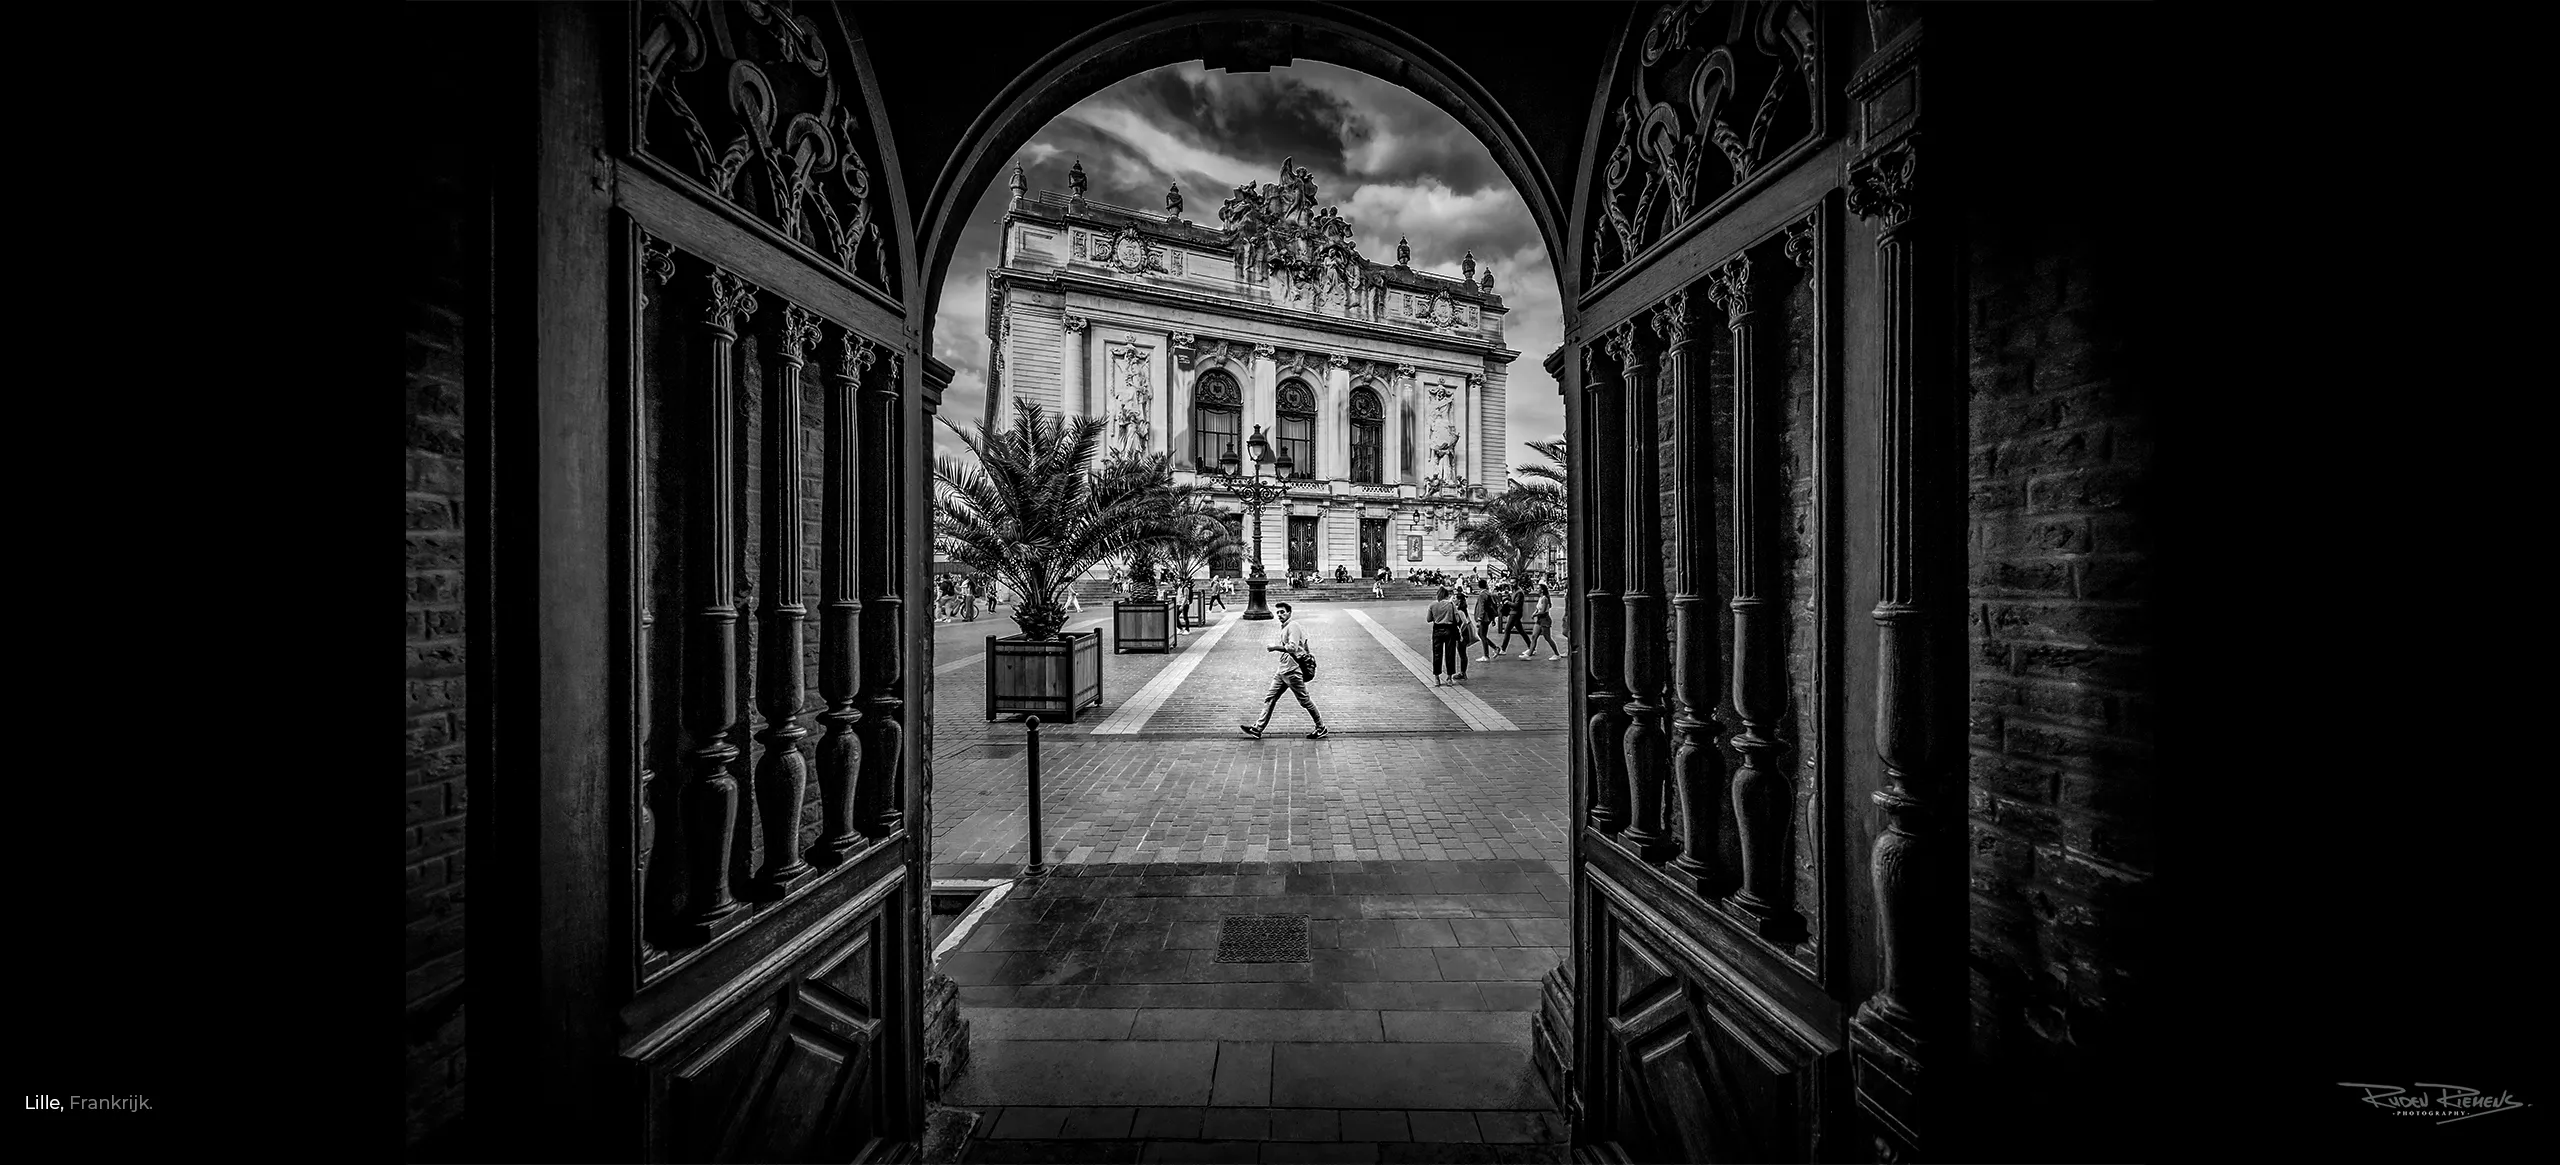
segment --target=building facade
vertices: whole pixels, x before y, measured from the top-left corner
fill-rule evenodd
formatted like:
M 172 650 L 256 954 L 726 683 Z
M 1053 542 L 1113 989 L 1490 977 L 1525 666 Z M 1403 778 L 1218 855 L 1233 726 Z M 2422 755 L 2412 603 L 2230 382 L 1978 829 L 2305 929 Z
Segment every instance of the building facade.
M 1393 266 L 1362 258 L 1334 207 L 1317 207 L 1313 177 L 1284 163 L 1280 182 L 1238 188 L 1211 225 L 1185 218 L 1177 187 L 1160 213 L 1089 201 L 1078 162 L 1065 193 L 1029 193 L 1021 167 L 1015 167 L 997 268 L 988 272 L 989 422 L 1007 424 L 1017 400 L 1107 422 L 1105 454 L 1171 453 L 1180 481 L 1209 485 L 1251 554 L 1245 507 L 1216 485 L 1220 458 L 1231 451 L 1250 472 L 1252 436 L 1262 433 L 1272 453 L 1262 472 L 1291 482 L 1287 497 L 1260 512 L 1263 563 L 1268 571 L 1467 569 L 1454 535 L 1506 481 L 1506 368 L 1520 354 L 1504 347 L 1504 305 L 1470 252 L 1457 276 L 1415 270 L 1402 240 Z

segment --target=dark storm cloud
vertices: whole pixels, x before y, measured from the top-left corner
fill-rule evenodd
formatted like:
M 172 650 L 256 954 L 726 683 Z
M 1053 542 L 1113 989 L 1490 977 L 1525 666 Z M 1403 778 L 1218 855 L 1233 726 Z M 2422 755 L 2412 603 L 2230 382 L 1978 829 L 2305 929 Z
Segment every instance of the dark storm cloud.
M 1522 354 L 1509 368 L 1509 461 L 1527 458 L 1515 442 L 1562 434 L 1561 402 L 1540 362 L 1561 340 L 1561 307 L 1551 261 L 1524 203 L 1484 146 L 1443 111 L 1394 84 L 1350 70 L 1306 62 L 1260 74 L 1211 73 L 1194 63 L 1155 70 L 1104 89 L 1060 115 L 1017 154 L 1032 190 L 1066 191 L 1070 166 L 1081 159 L 1093 200 L 1148 210 L 1161 209 L 1167 182 L 1181 182 L 1189 220 L 1215 226 L 1219 206 L 1239 183 L 1275 181 L 1284 157 L 1315 174 L 1320 202 L 1342 208 L 1365 255 L 1392 263 L 1397 238 L 1409 238 L 1416 269 L 1456 275 L 1467 252 L 1492 271 L 1508 307 L 1506 345 Z M 963 232 L 936 316 L 934 351 L 956 370 L 943 412 L 966 425 L 983 416 L 988 344 L 985 333 L 984 271 L 996 261 L 996 228 L 1009 190 L 1000 178 L 983 197 Z M 947 433 L 936 434 L 941 452 L 959 451 Z

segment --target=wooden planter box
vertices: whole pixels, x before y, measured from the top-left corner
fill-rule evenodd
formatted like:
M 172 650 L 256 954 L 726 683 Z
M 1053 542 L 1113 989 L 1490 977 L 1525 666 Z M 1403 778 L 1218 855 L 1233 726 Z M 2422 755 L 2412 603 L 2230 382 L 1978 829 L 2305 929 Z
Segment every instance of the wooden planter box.
M 1132 651 L 1168 652 L 1173 648 L 1172 603 L 1161 600 L 1118 601 L 1114 605 L 1114 653 Z
M 1099 628 L 1083 632 L 1062 632 L 1055 640 L 1033 641 L 1018 635 L 986 637 L 986 717 L 990 722 L 1006 714 L 1039 715 L 1045 722 L 1073 724 L 1079 711 L 1099 705 L 1102 699 L 1102 633 Z

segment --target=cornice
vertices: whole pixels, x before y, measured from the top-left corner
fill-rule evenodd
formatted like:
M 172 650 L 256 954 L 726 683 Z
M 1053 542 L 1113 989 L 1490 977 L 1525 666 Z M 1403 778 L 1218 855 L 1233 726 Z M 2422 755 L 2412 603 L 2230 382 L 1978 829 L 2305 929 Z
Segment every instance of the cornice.
M 1084 291 L 1137 303 L 1219 313 L 1267 324 L 1326 331 L 1359 338 L 1399 342 L 1423 348 L 1463 352 L 1509 364 L 1521 354 L 1491 342 L 1336 317 L 1320 316 L 1221 297 L 1210 298 L 1066 270 L 1032 272 L 1005 268 L 988 269 L 989 286 L 1003 283 L 1059 294 L 1071 291 Z M 1078 314 L 1093 315 L 1089 309 Z

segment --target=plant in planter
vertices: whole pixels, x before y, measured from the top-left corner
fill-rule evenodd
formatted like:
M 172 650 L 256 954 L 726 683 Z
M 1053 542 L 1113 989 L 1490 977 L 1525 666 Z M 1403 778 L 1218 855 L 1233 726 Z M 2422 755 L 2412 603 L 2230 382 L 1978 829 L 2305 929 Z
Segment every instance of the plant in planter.
M 943 420 L 975 458 L 974 465 L 947 456 L 937 462 L 934 524 L 938 542 L 949 559 L 1000 580 L 1018 599 L 1012 616 L 1028 640 L 1054 639 L 1065 620 L 1064 593 L 1081 574 L 1110 558 L 1165 545 L 1169 516 L 1188 492 L 1173 486 L 1164 457 L 1118 459 L 1096 466 L 1106 424 L 1102 419 L 1050 415 L 1034 402 L 1016 401 L 1013 425 L 1001 431 L 982 421 L 973 432 Z

